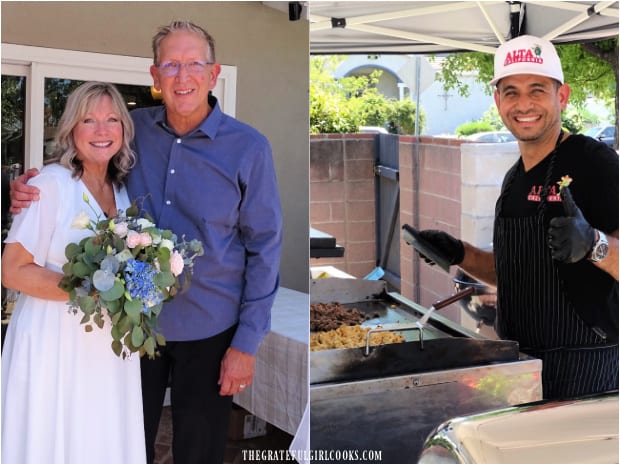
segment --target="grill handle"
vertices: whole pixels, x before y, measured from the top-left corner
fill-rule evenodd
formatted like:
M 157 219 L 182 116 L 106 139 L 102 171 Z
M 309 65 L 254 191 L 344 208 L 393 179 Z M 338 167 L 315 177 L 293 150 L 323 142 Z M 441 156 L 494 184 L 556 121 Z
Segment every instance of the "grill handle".
M 472 282 L 472 286 L 466 288 L 458 292 L 451 296 L 436 302 L 431 306 L 435 309 L 433 310 L 438 310 L 451 304 L 456 302 L 461 299 L 467 297 L 475 293 L 475 287 Z

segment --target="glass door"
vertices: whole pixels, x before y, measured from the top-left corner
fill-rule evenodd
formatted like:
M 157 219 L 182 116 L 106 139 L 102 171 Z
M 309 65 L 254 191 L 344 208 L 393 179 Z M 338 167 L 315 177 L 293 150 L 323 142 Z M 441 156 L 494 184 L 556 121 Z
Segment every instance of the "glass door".
M 44 105 L 44 159 L 52 154 L 54 147 L 54 140 L 59 121 L 65 107 L 68 96 L 71 92 L 85 81 L 59 78 L 45 78 Z M 116 83 L 116 86 L 124 98 L 128 110 L 145 107 L 158 106 L 162 104 L 161 99 L 151 91 L 151 87 L 127 84 L 120 84 Z

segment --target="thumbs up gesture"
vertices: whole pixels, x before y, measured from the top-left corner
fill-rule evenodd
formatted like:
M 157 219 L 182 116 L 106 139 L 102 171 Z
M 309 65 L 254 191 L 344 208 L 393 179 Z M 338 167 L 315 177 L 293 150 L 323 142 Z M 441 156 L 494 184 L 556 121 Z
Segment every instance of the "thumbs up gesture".
M 596 238 L 595 230 L 585 220 L 581 211 L 575 203 L 569 188 L 567 185 L 560 190 L 563 205 L 566 216 L 551 218 L 550 225 L 548 231 L 548 244 L 551 250 L 552 256 L 555 260 L 567 263 L 575 263 L 587 256 L 593 248 Z

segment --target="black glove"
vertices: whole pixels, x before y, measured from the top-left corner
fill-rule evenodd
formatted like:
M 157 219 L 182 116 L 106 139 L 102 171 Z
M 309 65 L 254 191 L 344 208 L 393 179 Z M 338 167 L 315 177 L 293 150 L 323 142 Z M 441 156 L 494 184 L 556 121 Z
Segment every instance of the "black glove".
M 425 241 L 429 242 L 436 251 L 442 255 L 442 258 L 451 265 L 458 265 L 463 261 L 465 252 L 463 242 L 443 231 L 437 230 L 422 230 L 419 234 Z M 435 264 L 432 260 L 420 253 L 421 258 L 431 265 Z
M 573 200 L 572 195 L 568 187 L 563 187 L 560 192 L 565 212 L 567 216 L 563 217 L 556 217 L 551 219 L 548 231 L 548 244 L 551 249 L 552 256 L 555 260 L 567 263 L 574 263 L 579 261 L 588 255 L 592 249 L 596 240 L 596 234 L 594 230 L 587 222 L 584 218 L 582 213 Z

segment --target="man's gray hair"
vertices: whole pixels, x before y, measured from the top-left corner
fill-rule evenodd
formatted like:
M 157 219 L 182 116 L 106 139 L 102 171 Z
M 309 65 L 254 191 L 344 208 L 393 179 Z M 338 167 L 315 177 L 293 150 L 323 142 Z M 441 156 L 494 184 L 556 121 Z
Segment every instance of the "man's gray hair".
M 165 26 L 161 26 L 153 38 L 152 41 L 153 56 L 155 65 L 159 65 L 159 52 L 161 41 L 169 34 L 173 32 L 190 32 L 201 36 L 206 42 L 208 46 L 206 61 L 211 62 L 216 62 L 215 51 L 215 42 L 213 38 L 206 30 L 187 20 L 176 20 Z

